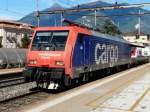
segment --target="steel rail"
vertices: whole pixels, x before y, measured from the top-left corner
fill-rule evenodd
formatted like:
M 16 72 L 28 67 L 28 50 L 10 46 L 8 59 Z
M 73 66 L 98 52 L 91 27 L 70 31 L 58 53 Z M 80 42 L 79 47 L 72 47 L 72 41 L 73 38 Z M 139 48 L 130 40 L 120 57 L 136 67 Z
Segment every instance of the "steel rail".
M 2 88 L 10 86 L 14 86 L 15 85 L 24 83 L 24 77 L 18 77 L 20 78 L 16 78 L 8 79 L 0 80 L 0 88 Z

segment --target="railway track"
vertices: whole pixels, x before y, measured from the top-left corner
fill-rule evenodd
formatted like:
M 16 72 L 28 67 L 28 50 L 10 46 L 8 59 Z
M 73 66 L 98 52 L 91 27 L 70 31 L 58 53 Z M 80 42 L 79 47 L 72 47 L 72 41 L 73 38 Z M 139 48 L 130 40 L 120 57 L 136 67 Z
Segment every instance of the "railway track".
M 22 72 L 22 70 L 16 72 L 12 71 L 3 71 L 5 72 L 1 71 L 0 74 L 0 80 L 10 79 L 14 78 L 23 77 Z
M 24 78 L 22 74 L 22 70 L 18 71 L 19 70 L 15 71 L 8 71 L 10 70 L 6 71 L 8 70 L 4 71 L 2 70 L 0 73 L 0 88 L 1 88 L 14 85 L 19 84 L 24 82 Z
M 0 89 L 0 112 L 20 112 L 20 110 L 17 110 L 19 106 L 20 107 L 24 107 L 24 105 L 28 105 L 33 103 L 36 102 L 41 101 L 45 99 L 46 99 L 51 96 L 52 98 L 56 98 L 52 96 L 58 96 L 56 95 L 60 96 L 57 94 L 58 95 L 52 94 L 50 94 L 49 91 L 38 89 L 40 88 L 36 88 L 36 84 L 35 82 L 31 82 L 29 83 L 24 83 L 16 85 L 5 87 Z
M 0 88 L 6 87 L 10 86 L 24 83 L 24 77 L 20 77 L 18 78 L 14 78 L 8 79 L 0 80 Z
M 21 112 L 20 108 L 22 108 L 27 105 L 29 105 L 36 102 L 43 100 L 46 100 L 49 96 L 50 98 L 51 94 L 44 92 L 40 92 L 40 91 L 38 92 L 33 92 L 27 95 L 25 95 L 21 97 L 15 98 L 15 99 L 3 102 L 0 102 L 0 112 Z M 52 96 L 53 98 L 53 95 Z
M 13 72 L 15 73 L 10 73 L 0 74 L 0 103 L 10 101 L 8 100 L 16 99 L 20 97 L 22 97 L 32 94 L 39 92 L 40 92 L 40 89 L 36 89 L 36 82 L 33 82 L 25 83 L 24 78 L 25 77 L 23 77 L 21 72 Z
M 0 88 L 0 102 L 6 101 L 12 99 L 16 98 L 17 97 L 18 97 L 32 93 L 37 92 L 35 91 L 29 91 L 32 89 L 36 87 L 36 86 L 35 82 L 31 82 L 29 83 L 23 83 L 10 86 L 10 84 L 8 87 L 4 87 Z

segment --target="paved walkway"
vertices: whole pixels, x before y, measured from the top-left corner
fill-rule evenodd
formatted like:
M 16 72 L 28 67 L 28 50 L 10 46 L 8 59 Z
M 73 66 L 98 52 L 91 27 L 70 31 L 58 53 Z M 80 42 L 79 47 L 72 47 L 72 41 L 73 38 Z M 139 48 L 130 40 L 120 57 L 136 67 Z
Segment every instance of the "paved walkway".
M 90 112 L 131 112 L 150 112 L 150 73 L 147 73 L 144 77 L 136 81 L 135 81 L 129 86 L 119 93 L 111 97 L 102 103 L 102 104 L 95 108 L 96 109 Z

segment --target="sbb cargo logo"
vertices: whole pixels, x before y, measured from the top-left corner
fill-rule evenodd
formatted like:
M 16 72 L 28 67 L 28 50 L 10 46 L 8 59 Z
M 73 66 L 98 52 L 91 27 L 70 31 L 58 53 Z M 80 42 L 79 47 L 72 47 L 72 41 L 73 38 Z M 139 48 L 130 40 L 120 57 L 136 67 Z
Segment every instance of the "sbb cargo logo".
M 114 45 L 109 45 L 97 43 L 95 49 L 95 60 L 96 64 L 110 64 L 110 66 L 114 65 L 114 63 L 118 61 L 118 46 Z

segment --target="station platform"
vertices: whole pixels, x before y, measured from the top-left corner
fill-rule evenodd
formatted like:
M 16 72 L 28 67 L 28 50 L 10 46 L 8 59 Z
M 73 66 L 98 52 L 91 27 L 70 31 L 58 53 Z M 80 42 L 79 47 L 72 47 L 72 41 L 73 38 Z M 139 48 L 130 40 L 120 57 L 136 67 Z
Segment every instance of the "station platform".
M 0 69 L 0 83 L 2 83 L 9 80 L 18 78 L 23 77 L 22 72 L 24 68 L 12 68 L 10 69 Z
M 13 73 L 17 73 L 22 72 L 23 68 L 13 68 L 9 69 L 0 69 L 0 75 L 9 74 Z
M 150 112 L 150 64 L 146 64 L 144 65 L 121 72 L 93 82 L 83 85 L 72 90 L 68 91 L 64 94 L 64 93 L 58 95 L 59 97 L 52 99 L 48 98 L 35 104 L 30 104 L 32 105 L 24 107 L 23 112 Z
M 146 74 L 145 75 L 145 76 L 136 81 L 135 81 L 129 86 L 120 92 L 104 101 L 104 102 L 100 104 L 96 104 L 95 106 L 96 106 L 94 110 L 90 111 L 93 112 L 150 112 L 150 72 Z

